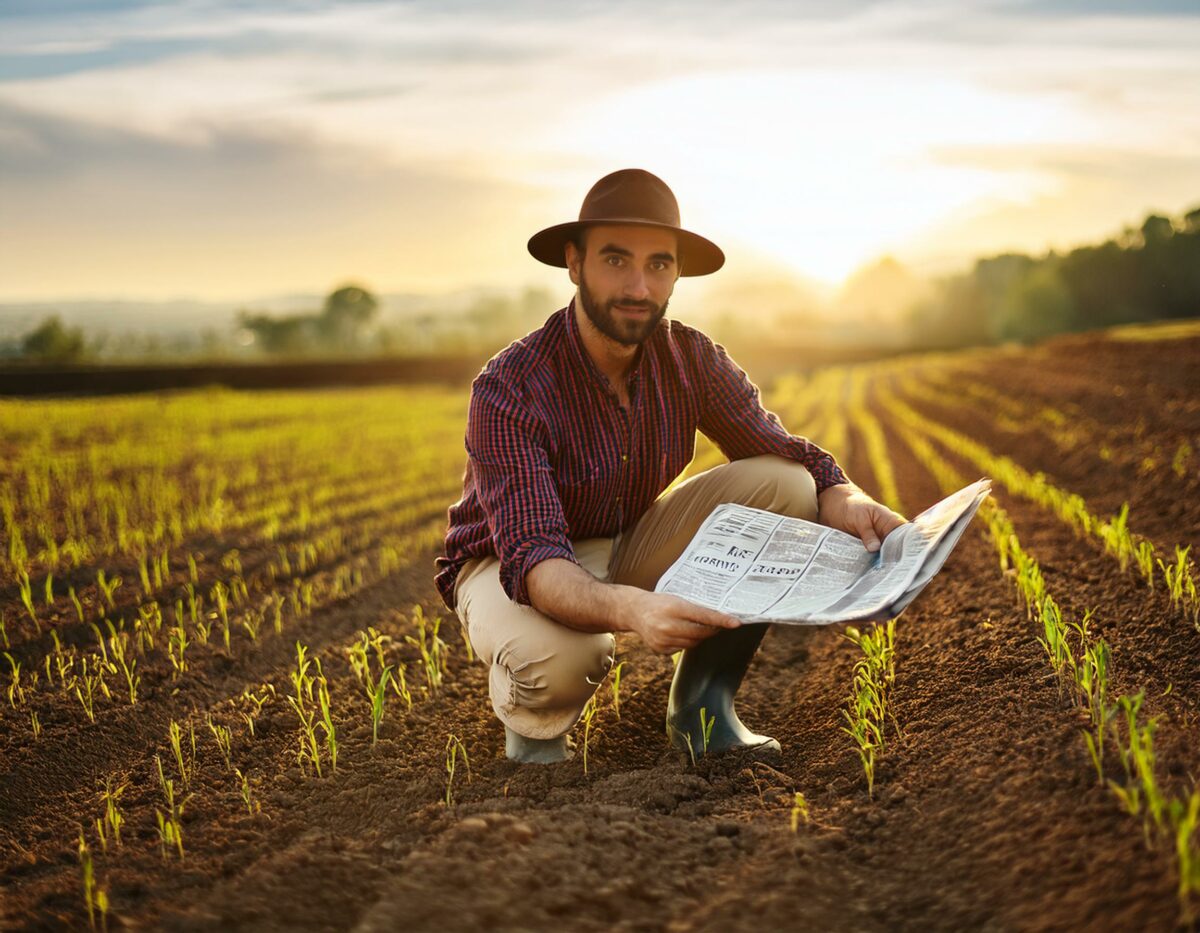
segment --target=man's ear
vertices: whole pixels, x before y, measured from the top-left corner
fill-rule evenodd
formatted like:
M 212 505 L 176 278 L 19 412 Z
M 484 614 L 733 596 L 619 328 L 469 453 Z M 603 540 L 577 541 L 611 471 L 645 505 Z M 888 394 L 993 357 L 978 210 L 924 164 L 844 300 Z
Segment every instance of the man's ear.
M 574 242 L 568 241 L 565 245 L 565 258 L 569 272 L 570 279 L 573 284 L 579 286 L 579 271 L 582 261 L 582 256 Z

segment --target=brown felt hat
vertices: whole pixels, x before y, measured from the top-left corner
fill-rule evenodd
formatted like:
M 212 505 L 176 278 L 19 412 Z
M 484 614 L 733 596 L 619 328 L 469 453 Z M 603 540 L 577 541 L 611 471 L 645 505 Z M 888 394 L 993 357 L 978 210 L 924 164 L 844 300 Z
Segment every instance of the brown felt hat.
M 543 263 L 566 269 L 565 246 L 583 227 L 600 224 L 625 224 L 669 229 L 677 233 L 681 276 L 696 276 L 709 274 L 721 268 L 725 259 L 723 251 L 712 242 L 679 226 L 680 218 L 677 200 L 667 185 L 655 175 L 640 169 L 624 169 L 610 174 L 599 180 L 585 196 L 577 221 L 559 224 L 539 231 L 528 242 L 529 253 Z

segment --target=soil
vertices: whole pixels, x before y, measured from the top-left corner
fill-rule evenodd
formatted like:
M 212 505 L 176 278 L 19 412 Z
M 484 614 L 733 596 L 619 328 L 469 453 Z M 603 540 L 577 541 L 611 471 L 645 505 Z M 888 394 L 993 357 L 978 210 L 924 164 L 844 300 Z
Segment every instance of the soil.
M 122 844 L 102 852 L 90 833 L 98 880 L 112 902 L 110 926 L 153 929 L 572 930 L 1172 930 L 1182 926 L 1172 848 L 1144 831 L 1097 779 L 1081 736 L 1081 720 L 1053 679 L 1034 627 L 977 522 L 930 586 L 897 622 L 896 718 L 902 730 L 881 756 L 872 797 L 841 720 L 856 655 L 842 627 L 773 626 L 737 698 L 745 723 L 780 739 L 782 755 L 729 754 L 692 762 L 668 748 L 662 724 L 673 662 L 623 637 L 620 716 L 605 685 L 583 772 L 581 726 L 574 760 L 549 766 L 519 766 L 504 758 L 503 730 L 488 706 L 485 669 L 468 660 L 451 617 L 442 632 L 452 648 L 444 687 L 405 712 L 393 696 L 373 749 L 367 708 L 341 650 L 369 624 L 393 637 L 414 681 L 419 665 L 407 611 L 416 602 L 433 611 L 432 545 L 413 550 L 404 567 L 237 651 L 208 653 L 179 685 L 152 669 L 137 706 L 111 705 L 89 725 L 74 702 L 45 710 L 40 741 L 9 709 L 0 721 L 0 927 L 16 929 L 79 928 L 87 923 L 77 851 L 78 828 L 101 814 L 98 780 L 128 774 Z M 1115 692 L 1146 691 L 1145 708 L 1159 719 L 1154 743 L 1166 791 L 1180 794 L 1199 771 L 1200 636 L 1168 603 L 1051 515 L 999 488 L 994 493 L 1068 616 L 1095 609 L 1094 628 L 1112 645 Z M 1076 405 L 1118 433 L 1141 417 L 1141 437 L 1169 448 L 1186 439 L 1200 452 L 1195 340 L 1114 346 L 1097 336 L 1053 342 L 1031 352 L 976 359 L 974 375 L 1025 399 Z M 1107 508 L 1136 494 L 1130 522 L 1162 545 L 1194 541 L 1200 522 L 1195 473 L 1131 477 L 1126 462 L 1058 458 L 1041 435 L 1005 436 L 977 414 L 925 406 L 923 410 L 1017 460 Z M 342 750 L 336 774 L 302 774 L 296 763 L 296 717 L 285 701 L 296 638 L 307 644 L 329 674 Z M 154 767 L 172 718 L 195 724 L 200 751 L 184 817 L 185 859 L 160 856 L 153 811 L 162 805 Z M 249 775 L 260 812 L 247 813 L 236 780 L 217 755 L 203 716 L 238 727 L 236 696 L 267 681 L 278 690 L 256 721 L 254 737 L 235 727 L 232 764 Z M 901 437 L 884 423 L 898 487 L 910 516 L 944 495 Z M 444 747 L 453 733 L 470 754 L 469 782 L 460 762 L 448 807 Z M 844 467 L 869 492 L 875 481 L 861 439 L 852 434 Z M 808 802 L 810 819 L 790 828 L 795 792 Z M 1111 749 L 1105 765 L 1113 777 L 1121 768 Z M 1183 403 L 1162 415 L 1164 395 Z M 948 457 L 970 479 L 979 471 Z

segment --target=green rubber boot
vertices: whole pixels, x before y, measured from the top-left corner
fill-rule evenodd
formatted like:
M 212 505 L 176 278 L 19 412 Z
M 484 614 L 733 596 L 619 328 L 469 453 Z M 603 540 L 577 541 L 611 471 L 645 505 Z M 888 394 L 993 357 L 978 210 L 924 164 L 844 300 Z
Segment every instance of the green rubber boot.
M 780 745 L 774 738 L 753 733 L 742 724 L 734 708 L 734 697 L 769 625 L 751 624 L 735 629 L 722 630 L 694 647 L 684 651 L 676 668 L 670 691 L 666 723 L 668 736 L 676 748 L 688 754 L 691 741 L 690 753 L 698 758 L 701 754 L 755 748 L 780 752 Z M 701 720 L 701 708 L 705 714 L 705 724 L 712 720 L 711 729 L 706 742 Z
M 506 758 L 522 763 L 548 764 L 568 760 L 574 756 L 567 734 L 546 740 L 532 739 L 521 735 L 506 726 Z

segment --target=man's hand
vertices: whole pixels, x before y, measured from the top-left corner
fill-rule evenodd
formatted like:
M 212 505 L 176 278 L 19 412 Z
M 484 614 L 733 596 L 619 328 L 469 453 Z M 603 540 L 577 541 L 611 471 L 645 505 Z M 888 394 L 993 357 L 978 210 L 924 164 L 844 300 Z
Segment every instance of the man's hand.
M 648 591 L 636 591 L 642 595 L 633 597 L 628 627 L 653 651 L 660 654 L 667 654 L 693 647 L 722 629 L 739 627 L 741 623 L 737 618 L 690 602 L 679 597 Z
M 819 519 L 821 523 L 859 537 L 869 552 L 877 552 L 884 537 L 907 519 L 876 501 L 851 482 L 828 487 L 818 495 Z
M 535 565 L 526 576 L 527 587 L 533 607 L 570 628 L 590 632 L 634 632 L 653 652 L 666 654 L 692 647 L 724 628 L 736 628 L 741 624 L 736 618 L 692 603 L 679 597 L 656 593 L 631 586 L 601 582 L 576 563 L 560 558 L 551 558 Z

